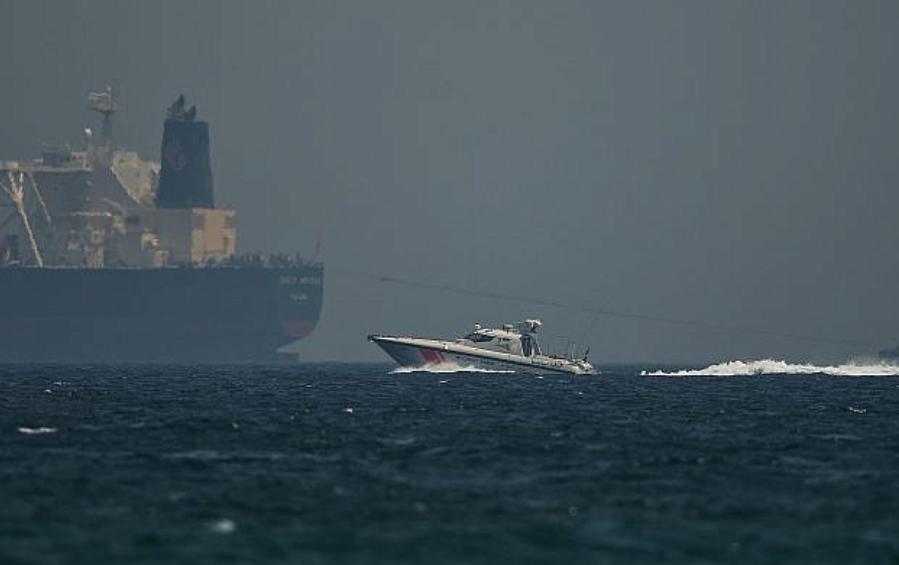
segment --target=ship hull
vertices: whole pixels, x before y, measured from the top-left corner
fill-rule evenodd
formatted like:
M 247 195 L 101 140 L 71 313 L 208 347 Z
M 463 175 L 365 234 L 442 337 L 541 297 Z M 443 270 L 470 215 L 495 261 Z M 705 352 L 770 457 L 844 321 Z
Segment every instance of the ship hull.
M 318 266 L 240 267 L 133 269 L 0 268 L 0 323 L 6 330 L 0 336 L 0 362 L 42 362 L 91 363 L 100 362 L 229 363 L 294 361 L 296 356 L 279 353 L 279 349 L 311 334 L 318 322 L 322 304 L 322 269 Z

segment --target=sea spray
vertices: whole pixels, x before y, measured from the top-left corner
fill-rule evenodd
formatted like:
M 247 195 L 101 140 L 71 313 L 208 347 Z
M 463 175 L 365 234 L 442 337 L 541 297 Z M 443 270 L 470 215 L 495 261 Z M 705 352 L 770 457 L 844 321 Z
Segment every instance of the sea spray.
M 471 365 L 461 365 L 451 362 L 442 362 L 442 363 L 411 367 L 398 367 L 389 372 L 392 374 L 403 374 L 423 372 L 428 373 L 487 373 L 510 374 L 516 372 L 512 370 L 506 370 L 488 369 Z
M 701 369 L 688 369 L 672 371 L 642 371 L 641 376 L 673 376 L 677 377 L 700 376 L 744 376 L 768 374 L 777 375 L 802 375 L 821 374 L 833 376 L 899 376 L 899 365 L 889 363 L 881 361 L 853 360 L 840 365 L 818 365 L 807 363 L 793 363 L 782 360 L 764 359 L 746 361 L 738 360 L 725 362 L 711 365 Z

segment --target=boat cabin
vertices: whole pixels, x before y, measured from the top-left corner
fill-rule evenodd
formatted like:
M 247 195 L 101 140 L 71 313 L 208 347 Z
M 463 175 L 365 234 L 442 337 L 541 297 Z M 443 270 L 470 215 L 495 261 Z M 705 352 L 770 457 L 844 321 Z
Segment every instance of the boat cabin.
M 474 331 L 463 337 L 459 342 L 469 343 L 479 348 L 528 357 L 541 355 L 540 347 L 535 335 L 528 333 L 519 333 L 507 327 L 502 330 L 476 327 Z

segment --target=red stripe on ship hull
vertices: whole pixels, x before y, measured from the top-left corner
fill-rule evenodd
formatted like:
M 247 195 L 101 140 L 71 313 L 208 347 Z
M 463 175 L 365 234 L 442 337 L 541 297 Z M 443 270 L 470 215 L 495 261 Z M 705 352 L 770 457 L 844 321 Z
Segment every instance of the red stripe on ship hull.
M 431 349 L 421 348 L 420 352 L 426 363 L 431 364 L 438 364 L 443 363 L 444 359 L 441 353 L 437 351 Z

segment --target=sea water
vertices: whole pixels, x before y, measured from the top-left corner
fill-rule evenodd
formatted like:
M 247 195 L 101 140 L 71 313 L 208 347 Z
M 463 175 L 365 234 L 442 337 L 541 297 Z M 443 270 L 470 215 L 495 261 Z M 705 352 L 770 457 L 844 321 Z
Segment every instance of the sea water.
M 745 362 L 743 366 L 700 368 L 604 367 L 602 376 L 542 376 L 443 370 L 436 373 L 396 371 L 389 365 L 324 364 L 289 367 L 222 366 L 168 367 L 0 366 L 0 563 L 895 563 L 899 558 L 899 378 L 887 370 L 809 370 Z

